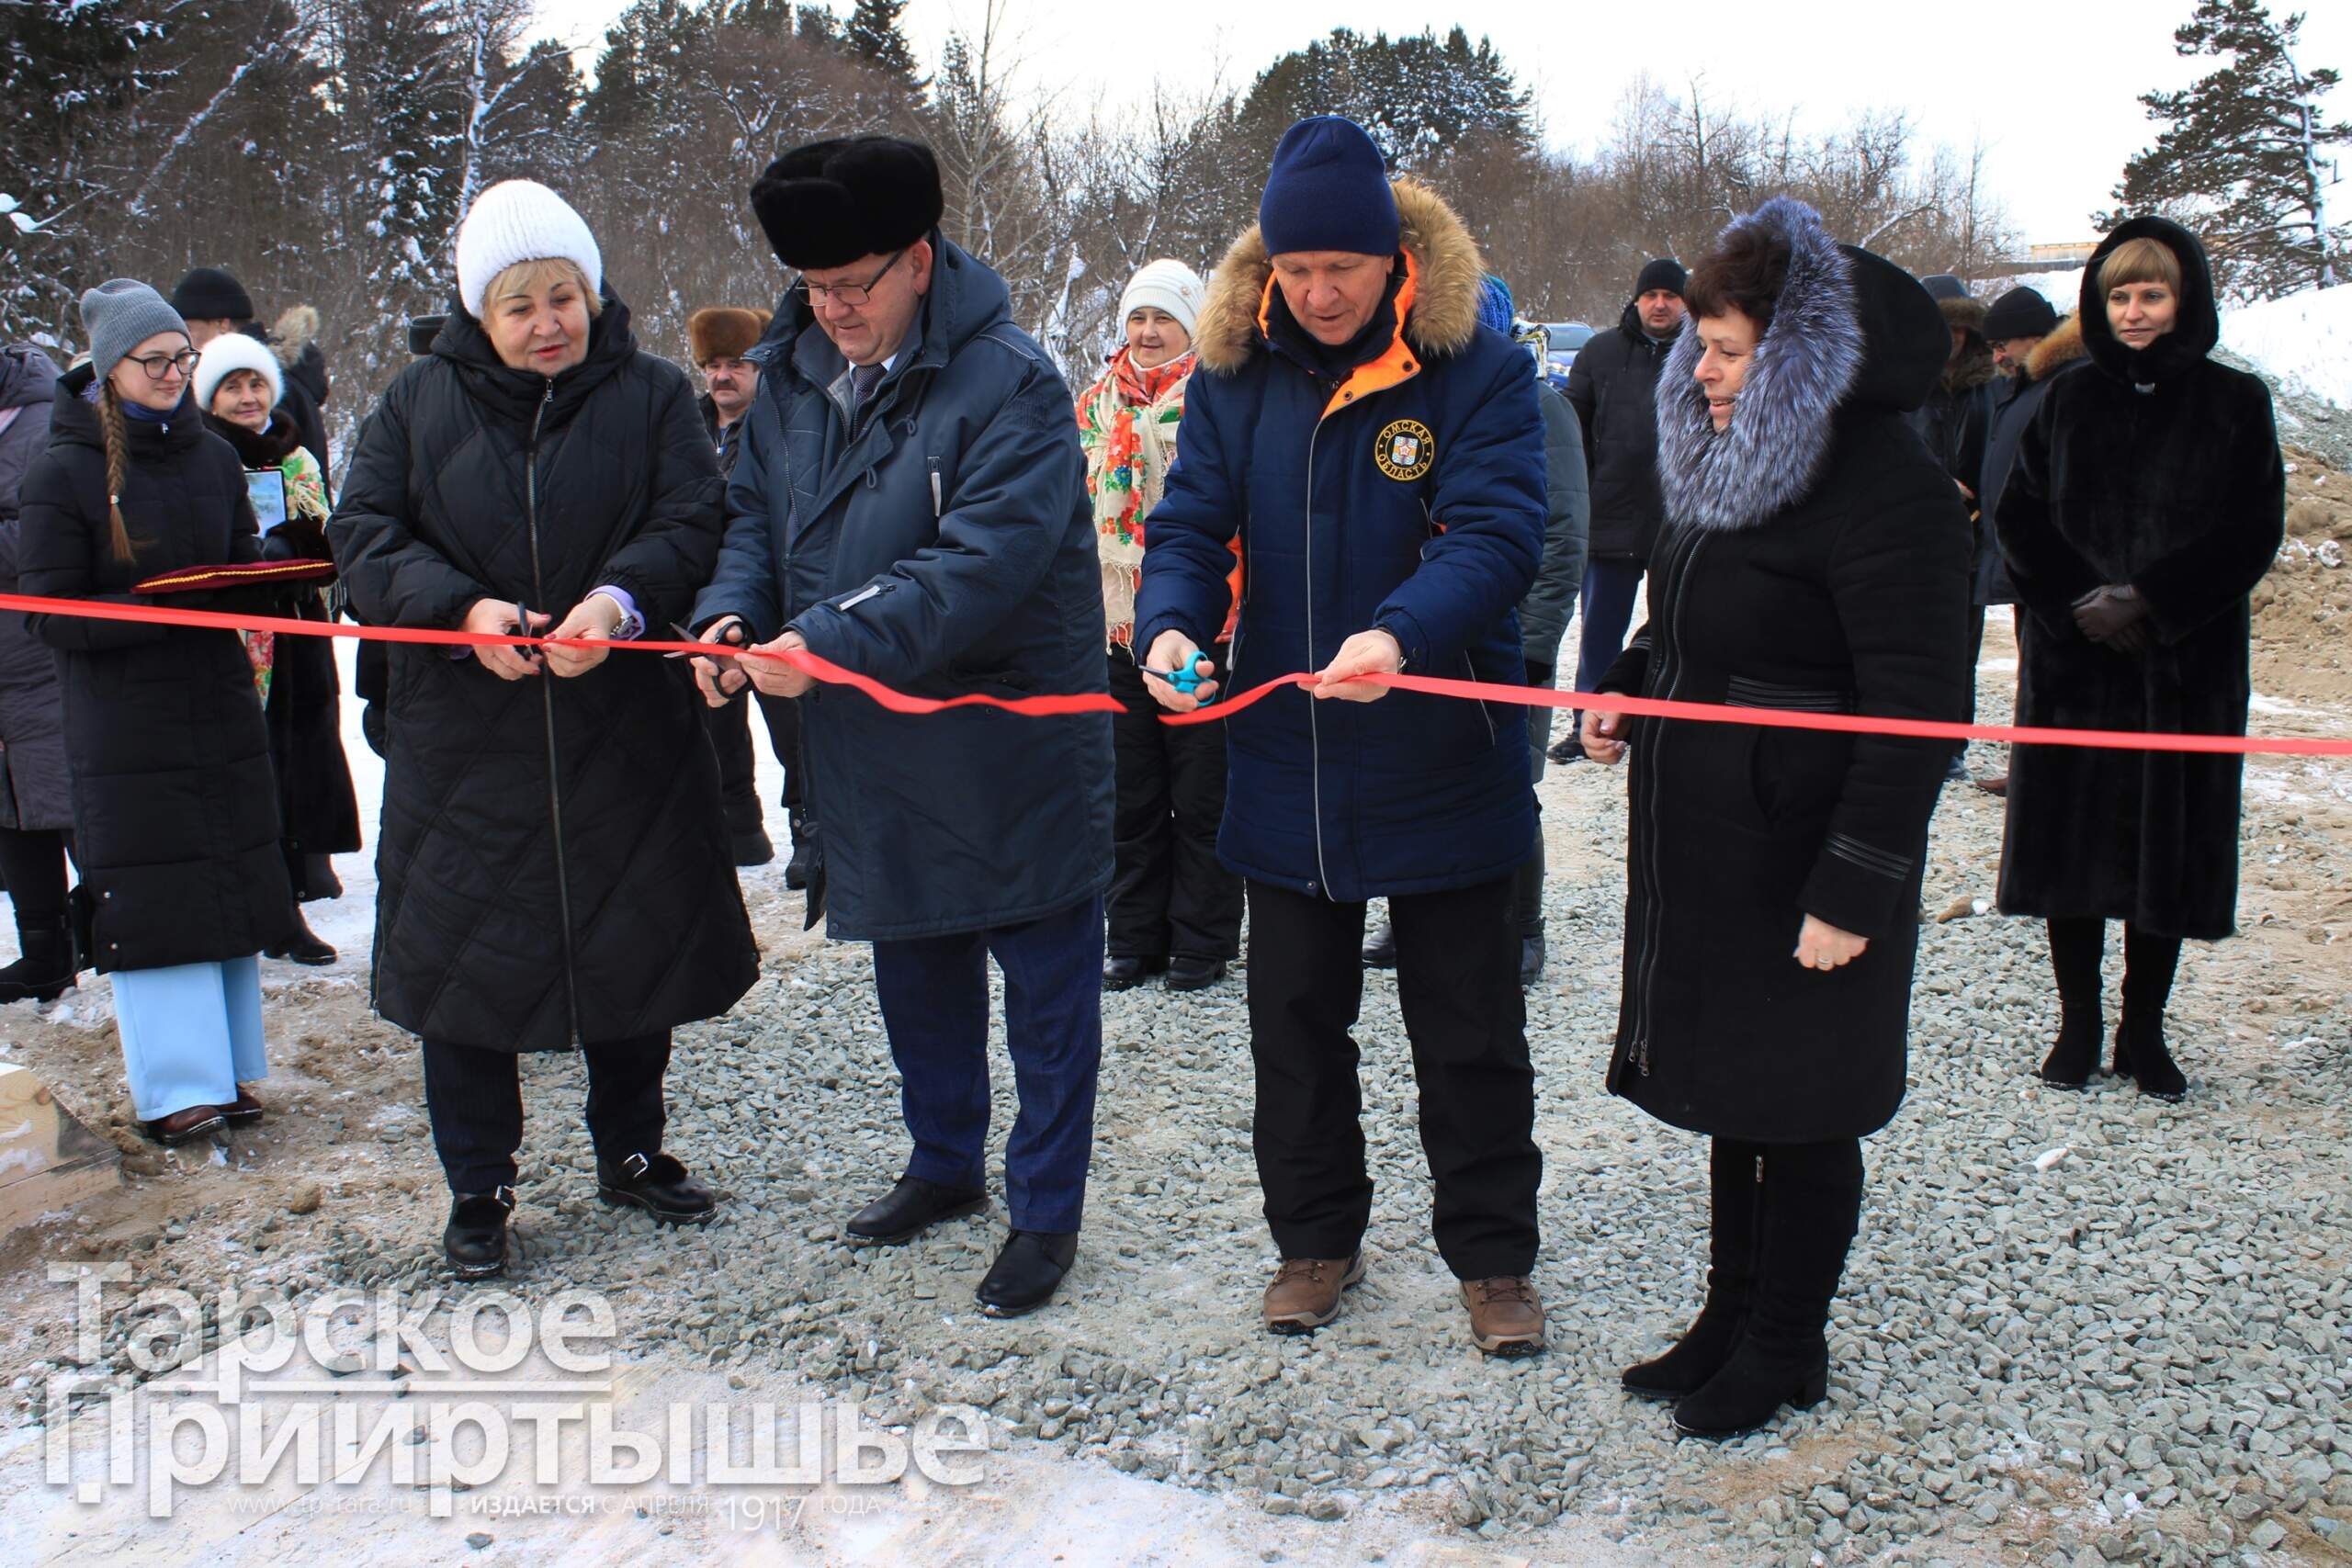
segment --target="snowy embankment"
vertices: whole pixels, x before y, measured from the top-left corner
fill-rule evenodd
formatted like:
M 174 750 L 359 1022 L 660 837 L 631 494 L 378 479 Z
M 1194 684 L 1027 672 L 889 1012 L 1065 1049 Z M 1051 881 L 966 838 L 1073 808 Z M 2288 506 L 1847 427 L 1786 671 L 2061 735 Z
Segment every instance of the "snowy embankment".
M 2345 408 L 2352 408 L 2352 286 L 2324 289 L 2310 289 L 2278 299 L 2228 310 L 2223 314 L 2222 346 L 2265 372 L 2287 391 Z

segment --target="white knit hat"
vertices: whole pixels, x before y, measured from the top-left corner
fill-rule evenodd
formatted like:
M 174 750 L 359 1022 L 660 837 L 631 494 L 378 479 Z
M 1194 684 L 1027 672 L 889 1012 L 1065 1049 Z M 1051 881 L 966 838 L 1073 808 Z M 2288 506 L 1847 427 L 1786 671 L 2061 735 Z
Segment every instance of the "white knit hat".
M 1197 274 L 1179 261 L 1164 258 L 1147 263 L 1130 280 L 1121 297 L 1117 319 L 1122 324 L 1139 307 L 1154 307 L 1179 320 L 1189 337 L 1194 333 L 1197 315 L 1204 304 L 1204 285 Z
M 591 293 L 602 291 L 602 272 L 600 249 L 583 219 L 554 191 L 536 182 L 517 179 L 500 182 L 481 192 L 461 222 L 455 249 L 460 297 L 467 311 L 480 320 L 488 286 L 506 268 L 524 262 L 561 257 L 580 266 Z
M 204 346 L 192 379 L 198 408 L 209 412 L 215 393 L 221 383 L 235 371 L 251 370 L 260 374 L 268 385 L 271 407 L 275 407 L 284 399 L 283 376 L 273 351 L 265 344 L 244 333 L 232 331 L 215 337 Z

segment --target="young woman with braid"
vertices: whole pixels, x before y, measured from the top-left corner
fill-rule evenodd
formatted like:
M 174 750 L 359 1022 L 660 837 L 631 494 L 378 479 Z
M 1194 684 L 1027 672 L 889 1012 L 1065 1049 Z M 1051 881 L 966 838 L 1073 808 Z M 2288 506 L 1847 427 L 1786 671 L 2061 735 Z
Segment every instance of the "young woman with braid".
M 33 632 L 58 653 L 81 885 L 75 896 L 95 969 L 110 975 L 132 1103 L 150 1137 L 182 1144 L 263 1113 L 243 1085 L 266 1077 L 257 954 L 291 942 L 293 913 L 264 720 L 245 650 L 234 631 L 53 615 L 30 616 Z M 84 295 L 81 307 L 91 361 L 59 380 L 49 447 L 28 471 L 22 491 L 20 581 L 27 594 L 122 604 L 152 603 L 136 585 L 182 569 L 260 560 L 259 535 L 237 454 L 206 427 L 188 389 L 197 357 L 179 316 L 147 285 L 117 278 Z M 175 594 L 189 608 L 232 608 L 220 597 Z

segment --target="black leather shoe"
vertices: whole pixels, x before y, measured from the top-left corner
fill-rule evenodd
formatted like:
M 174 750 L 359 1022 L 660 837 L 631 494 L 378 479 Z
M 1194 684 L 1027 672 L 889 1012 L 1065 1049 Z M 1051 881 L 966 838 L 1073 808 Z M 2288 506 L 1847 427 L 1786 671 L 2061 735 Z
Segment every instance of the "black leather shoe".
M 1123 991 L 1136 987 L 1148 977 L 1168 971 L 1170 962 L 1165 958 L 1150 958 L 1133 955 L 1116 954 L 1107 959 L 1103 969 L 1102 987 L 1105 991 Z
M 508 1220 L 514 1203 L 512 1187 L 502 1186 L 488 1193 L 457 1193 L 443 1237 L 445 1253 L 458 1278 L 469 1280 L 489 1278 L 504 1272 L 508 1252 Z
M 1396 965 L 1396 946 L 1392 920 L 1385 919 L 1371 932 L 1363 942 L 1361 954 L 1363 965 L 1368 968 L 1393 969 Z
M 1542 976 L 1546 961 L 1546 951 L 1544 939 L 1541 933 L 1521 937 L 1519 970 L 1519 983 L 1523 990 L 1529 988 Z
M 310 929 L 298 907 L 295 913 L 296 937 L 285 947 L 266 950 L 266 956 L 310 966 L 327 966 L 337 962 L 338 952 Z
M 934 1224 L 984 1210 L 988 1201 L 985 1191 L 947 1187 L 919 1178 L 904 1175 L 885 1196 L 858 1212 L 845 1225 L 844 1240 L 853 1247 L 903 1244 Z
M 658 1223 L 675 1224 L 706 1223 L 712 1216 L 718 1201 L 709 1190 L 690 1176 L 681 1162 L 665 1153 L 635 1153 L 618 1161 L 597 1160 L 598 1196 L 606 1204 L 636 1207 L 646 1211 Z
M 1227 965 L 1224 960 L 1178 956 L 1170 963 L 1165 988 L 1172 992 L 1187 992 L 1204 990 L 1216 985 L 1226 977 Z
M 1564 765 L 1587 761 L 1578 735 L 1573 733 L 1566 738 L 1553 743 L 1546 751 L 1546 757 L 1551 763 Z
M 1023 1315 L 1049 1303 L 1076 1257 L 1077 1233 L 1041 1233 L 1012 1230 L 1000 1254 L 976 1291 L 976 1298 L 984 1315 L 1001 1318 Z

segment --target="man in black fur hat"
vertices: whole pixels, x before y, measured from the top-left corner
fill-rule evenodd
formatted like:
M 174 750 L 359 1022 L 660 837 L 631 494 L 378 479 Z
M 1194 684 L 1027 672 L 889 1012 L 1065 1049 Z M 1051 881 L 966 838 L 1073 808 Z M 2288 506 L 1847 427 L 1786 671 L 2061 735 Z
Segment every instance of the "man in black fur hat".
M 703 639 L 808 652 L 900 691 L 929 698 L 1104 693 L 1104 624 L 1096 547 L 1070 394 L 1050 360 L 1011 320 L 1002 278 L 940 232 L 944 201 L 933 154 L 919 142 L 870 135 L 815 142 L 777 159 L 752 189 L 752 207 L 781 261 L 799 272 L 751 357 L 762 369 L 729 488 L 728 533 L 716 577 L 694 612 Z M 835 939 L 869 941 L 913 1152 L 897 1185 L 846 1222 L 852 1245 L 893 1244 L 986 1204 L 989 957 L 1005 975 L 1006 1030 L 1021 1108 L 1007 1145 L 1005 1186 L 1012 1234 L 977 1292 L 984 1313 L 1013 1316 L 1047 1302 L 1074 1259 L 1091 1150 L 1101 1030 L 1103 897 L 1112 871 L 1113 766 L 1108 719 L 1099 714 L 1036 719 L 982 707 L 910 716 L 776 660 L 695 660 L 709 701 L 750 681 L 767 694 L 798 698 L 809 791 L 827 803 L 823 855 L 808 893 Z

